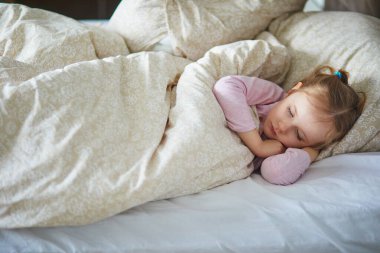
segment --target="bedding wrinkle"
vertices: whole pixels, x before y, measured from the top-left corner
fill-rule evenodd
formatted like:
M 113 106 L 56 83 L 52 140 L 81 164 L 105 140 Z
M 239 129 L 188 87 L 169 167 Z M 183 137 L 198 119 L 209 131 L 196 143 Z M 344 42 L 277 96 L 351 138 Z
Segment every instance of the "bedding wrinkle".
M 16 12 L 13 8 L 7 9 L 5 5 L 3 6 L 0 5 L 0 9 L 2 16 L 1 14 L 0 20 L 0 24 L 6 31 L 6 28 L 10 27 L 10 24 L 14 23 L 16 20 L 20 19 L 20 12 Z M 4 8 L 4 10 L 1 9 Z
M 167 32 L 177 55 L 185 55 L 196 62 L 157 52 L 143 52 L 124 55 L 125 44 L 116 33 L 78 26 L 75 21 L 52 13 L 16 5 L 0 4 L 0 52 L 6 48 L 8 56 L 0 57 L 0 161 L 0 228 L 64 226 L 59 228 L 0 229 L 0 252 L 55 252 L 193 252 L 221 253 L 226 252 L 317 252 L 378 252 L 380 245 L 380 190 L 379 152 L 335 156 L 315 162 L 297 183 L 286 187 L 272 185 L 256 174 L 251 176 L 253 155 L 241 142 L 238 136 L 227 128 L 224 115 L 212 93 L 216 80 L 228 75 L 256 76 L 289 87 L 317 65 L 347 66 L 356 89 L 366 89 L 368 100 L 364 112 L 348 135 L 339 143 L 327 151 L 322 157 L 361 150 L 366 146 L 370 152 L 379 149 L 378 121 L 379 117 L 379 20 L 344 12 L 289 13 L 302 9 L 305 0 L 289 0 L 283 1 L 123 0 L 120 4 L 120 30 L 128 30 L 123 36 L 132 50 L 144 50 Z M 274 18 L 287 13 L 280 20 L 274 36 L 268 32 L 258 35 Z M 177 85 L 167 84 L 179 73 L 183 73 Z M 220 46 L 227 41 L 233 40 L 248 39 Z
M 282 72 L 288 63 L 285 59 L 286 49 L 268 34 L 259 41 L 248 40 L 214 48 L 201 60 L 194 62 L 162 52 L 143 52 L 94 60 L 94 46 L 88 31 L 69 22 L 74 27 L 57 25 L 54 14 L 49 22 L 54 30 L 37 29 L 38 38 L 46 39 L 43 44 L 55 50 L 42 53 L 44 47 L 36 47 L 34 60 L 41 59 L 45 61 L 38 68 L 39 73 L 28 65 L 15 62 L 4 63 L 18 67 L 11 74 L 13 84 L 30 75 L 21 85 L 15 85 L 16 93 L 21 95 L 15 100 L 13 96 L 7 101 L 12 101 L 7 117 L 11 120 L 17 120 L 22 128 L 18 142 L 14 143 L 10 137 L 4 136 L 9 145 L 9 154 L 1 159 L 1 167 L 7 166 L 7 173 L 0 169 L 0 178 L 15 178 L 11 181 L 3 180 L 4 189 L 13 185 L 13 190 L 6 193 L 8 203 L 12 203 L 12 197 L 26 189 L 36 190 L 31 202 L 26 196 L 6 217 L 0 217 L 0 227 L 9 227 L 81 225 L 96 222 L 131 208 L 154 200 L 170 198 L 195 193 L 244 178 L 248 177 L 253 169 L 251 165 L 253 156 L 237 137 L 226 128 L 224 119 L 212 93 L 212 86 L 223 76 L 238 72 L 270 78 Z M 64 39 L 50 36 L 59 27 L 69 31 Z M 25 166 L 21 168 L 9 157 L 20 158 Z M 176 86 L 171 87 L 170 81 L 183 72 Z M 175 107 L 170 107 L 174 91 L 176 96 Z M 26 67 L 29 72 L 24 76 L 18 76 Z M 79 29 L 79 33 L 72 42 L 68 37 L 75 36 Z M 74 60 L 66 58 L 72 55 L 79 57 Z M 51 17 L 51 13 L 45 13 L 46 17 Z M 41 10 L 26 9 L 31 12 Z M 8 8 L 16 8 L 13 4 Z
M 325 220 L 321 219 L 316 215 L 313 213 L 316 212 L 308 209 L 308 208 L 304 203 L 300 202 L 300 206 L 307 215 L 308 218 L 313 225 L 313 227 L 314 231 L 318 233 L 318 235 L 322 237 L 326 240 L 331 243 L 331 245 L 335 248 L 340 252 L 345 252 L 349 249 L 346 250 L 339 242 L 344 241 L 344 239 L 337 229 L 335 229 L 331 226 L 329 226 Z
M 28 186 L 22 189 L 18 189 L 17 184 L 13 185 L 11 188 L 3 188 L 3 190 L 17 193 L 12 197 L 12 202 L 6 201 L 0 205 L 1 207 L 7 206 L 7 210 L 11 212 L 18 208 L 23 209 L 22 206 L 27 206 L 33 203 L 39 205 L 40 208 L 36 209 L 33 213 L 34 217 L 41 215 L 43 220 L 43 213 L 49 209 L 47 206 L 45 211 L 44 202 L 53 196 L 52 193 L 57 193 L 53 197 L 54 198 L 66 197 L 60 195 L 60 191 L 66 189 L 73 181 L 78 180 L 78 174 L 85 168 L 85 164 L 86 158 L 80 156 L 79 159 L 76 163 L 72 170 L 69 174 L 62 177 L 63 172 L 53 173 L 46 175 L 41 175 L 38 171 L 38 166 L 32 166 L 33 174 L 29 170 L 25 172 L 23 181 L 26 183 L 30 180 L 34 180 L 39 179 L 36 183 Z M 25 210 L 26 212 L 31 210 Z M 59 180 L 63 179 L 63 181 Z
M 188 38 L 188 29 L 191 29 L 192 23 L 188 21 L 186 17 L 186 13 L 185 11 L 181 11 L 181 6 L 180 6 L 177 1 L 175 8 L 179 10 L 177 11 L 181 14 L 180 15 L 179 17 L 181 26 L 185 28 L 181 32 L 181 36 L 184 38 Z M 193 14 L 196 18 L 197 16 L 199 21 L 200 16 L 199 12 L 195 13 L 190 13 Z
M 345 66 L 341 66 L 344 67 L 355 66 L 355 61 L 357 61 L 358 60 L 354 59 L 360 55 L 366 55 L 370 48 L 375 48 L 380 46 L 376 44 L 378 43 L 368 40 L 363 40 L 363 41 L 361 45 L 351 49 L 351 50 L 344 52 L 342 52 L 342 56 L 345 60 Z
M 10 57 L 14 56 L 12 54 L 12 49 L 13 51 L 12 46 L 14 41 L 10 38 L 11 39 L 7 39 L 0 42 L 0 50 L 2 49 L 1 55 L 4 57 L 7 56 L 12 56 Z
M 6 115 L 8 114 L 8 110 L 6 108 L 6 101 L 10 99 L 14 94 L 17 90 L 17 86 L 10 83 L 6 82 L 7 83 L 2 83 L 1 86 L 2 90 L 1 95 L 2 93 L 1 101 L 0 99 L 1 104 L 0 104 L 2 112 Z

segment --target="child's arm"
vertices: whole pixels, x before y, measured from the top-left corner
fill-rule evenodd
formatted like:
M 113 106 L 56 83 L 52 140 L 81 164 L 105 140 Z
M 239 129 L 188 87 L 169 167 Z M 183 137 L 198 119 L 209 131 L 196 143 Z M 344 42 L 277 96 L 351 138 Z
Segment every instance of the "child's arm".
M 258 126 L 256 126 L 252 118 L 250 105 L 267 105 L 275 102 L 279 100 L 284 96 L 284 92 L 280 87 L 273 83 L 259 78 L 243 76 L 230 76 L 220 79 L 214 86 L 213 91 L 224 112 L 229 128 L 237 132 L 239 136 L 248 148 L 256 155 L 262 157 L 268 157 L 263 162 L 261 169 L 262 174 L 270 183 L 287 185 L 293 183 L 304 173 L 311 163 L 317 157 L 318 153 L 310 148 L 298 149 L 288 148 L 285 153 L 281 154 L 284 148 L 282 144 L 275 140 L 262 140 L 257 130 Z
M 241 139 L 245 144 L 251 151 L 254 154 L 260 157 L 264 158 L 282 153 L 285 151 L 285 147 L 278 141 L 274 140 L 267 140 L 263 141 L 257 129 L 255 129 L 248 132 L 238 133 L 238 134 Z
M 241 76 L 227 76 L 220 79 L 213 87 L 213 92 L 223 111 L 227 121 L 228 127 L 235 132 L 242 133 L 250 131 L 260 127 L 255 125 L 252 115 L 250 106 L 257 105 L 267 105 L 279 101 L 285 94 L 282 88 L 272 82 L 255 77 Z
M 316 150 L 308 147 L 302 149 L 292 148 L 288 148 L 285 153 L 269 157 L 264 160 L 261 166 L 261 175 L 269 182 L 275 184 L 284 185 L 288 185 L 293 183 L 299 179 L 302 175 L 309 167 L 311 163 L 315 160 L 319 153 L 320 152 Z

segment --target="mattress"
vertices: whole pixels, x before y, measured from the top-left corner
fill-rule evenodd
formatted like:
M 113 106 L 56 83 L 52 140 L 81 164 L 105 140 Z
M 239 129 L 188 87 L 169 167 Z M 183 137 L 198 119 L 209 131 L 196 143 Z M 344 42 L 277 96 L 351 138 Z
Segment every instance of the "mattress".
M 185 252 L 298 252 L 379 252 L 380 246 L 380 218 L 380 172 L 379 168 L 380 152 L 337 155 L 312 164 L 307 173 L 295 184 L 288 186 L 278 186 L 269 184 L 258 174 L 254 174 L 250 177 L 197 194 L 147 203 L 108 219 L 94 224 L 78 227 L 36 228 L 0 231 L 0 252 L 115 252 L 152 252 L 156 253 Z

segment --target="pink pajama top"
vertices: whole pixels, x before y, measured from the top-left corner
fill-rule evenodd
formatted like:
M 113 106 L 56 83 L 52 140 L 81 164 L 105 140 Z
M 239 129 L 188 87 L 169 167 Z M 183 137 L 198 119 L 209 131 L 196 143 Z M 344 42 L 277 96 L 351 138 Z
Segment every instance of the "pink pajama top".
M 214 94 L 222 109 L 225 115 L 228 127 L 235 132 L 247 132 L 257 128 L 260 128 L 264 120 L 274 105 L 284 97 L 285 93 L 281 87 L 272 82 L 255 77 L 241 76 L 227 76 L 220 79 L 215 85 L 213 89 Z M 284 153 L 272 156 L 264 159 L 256 157 L 254 160 L 255 169 L 261 165 L 261 175 L 269 182 L 275 184 L 286 185 L 294 183 L 306 170 L 310 166 L 311 160 L 307 152 L 302 149 L 294 148 L 288 148 Z M 252 117 L 251 106 L 255 106 L 260 120 L 260 126 L 256 125 Z

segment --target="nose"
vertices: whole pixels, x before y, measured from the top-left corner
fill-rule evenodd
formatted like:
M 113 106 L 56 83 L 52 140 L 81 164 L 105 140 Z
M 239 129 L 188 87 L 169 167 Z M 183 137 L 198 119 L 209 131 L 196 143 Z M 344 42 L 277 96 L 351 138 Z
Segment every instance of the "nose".
M 285 133 L 287 132 L 289 128 L 289 124 L 288 123 L 284 121 L 280 121 L 279 123 L 278 121 L 278 132 L 281 133 Z

